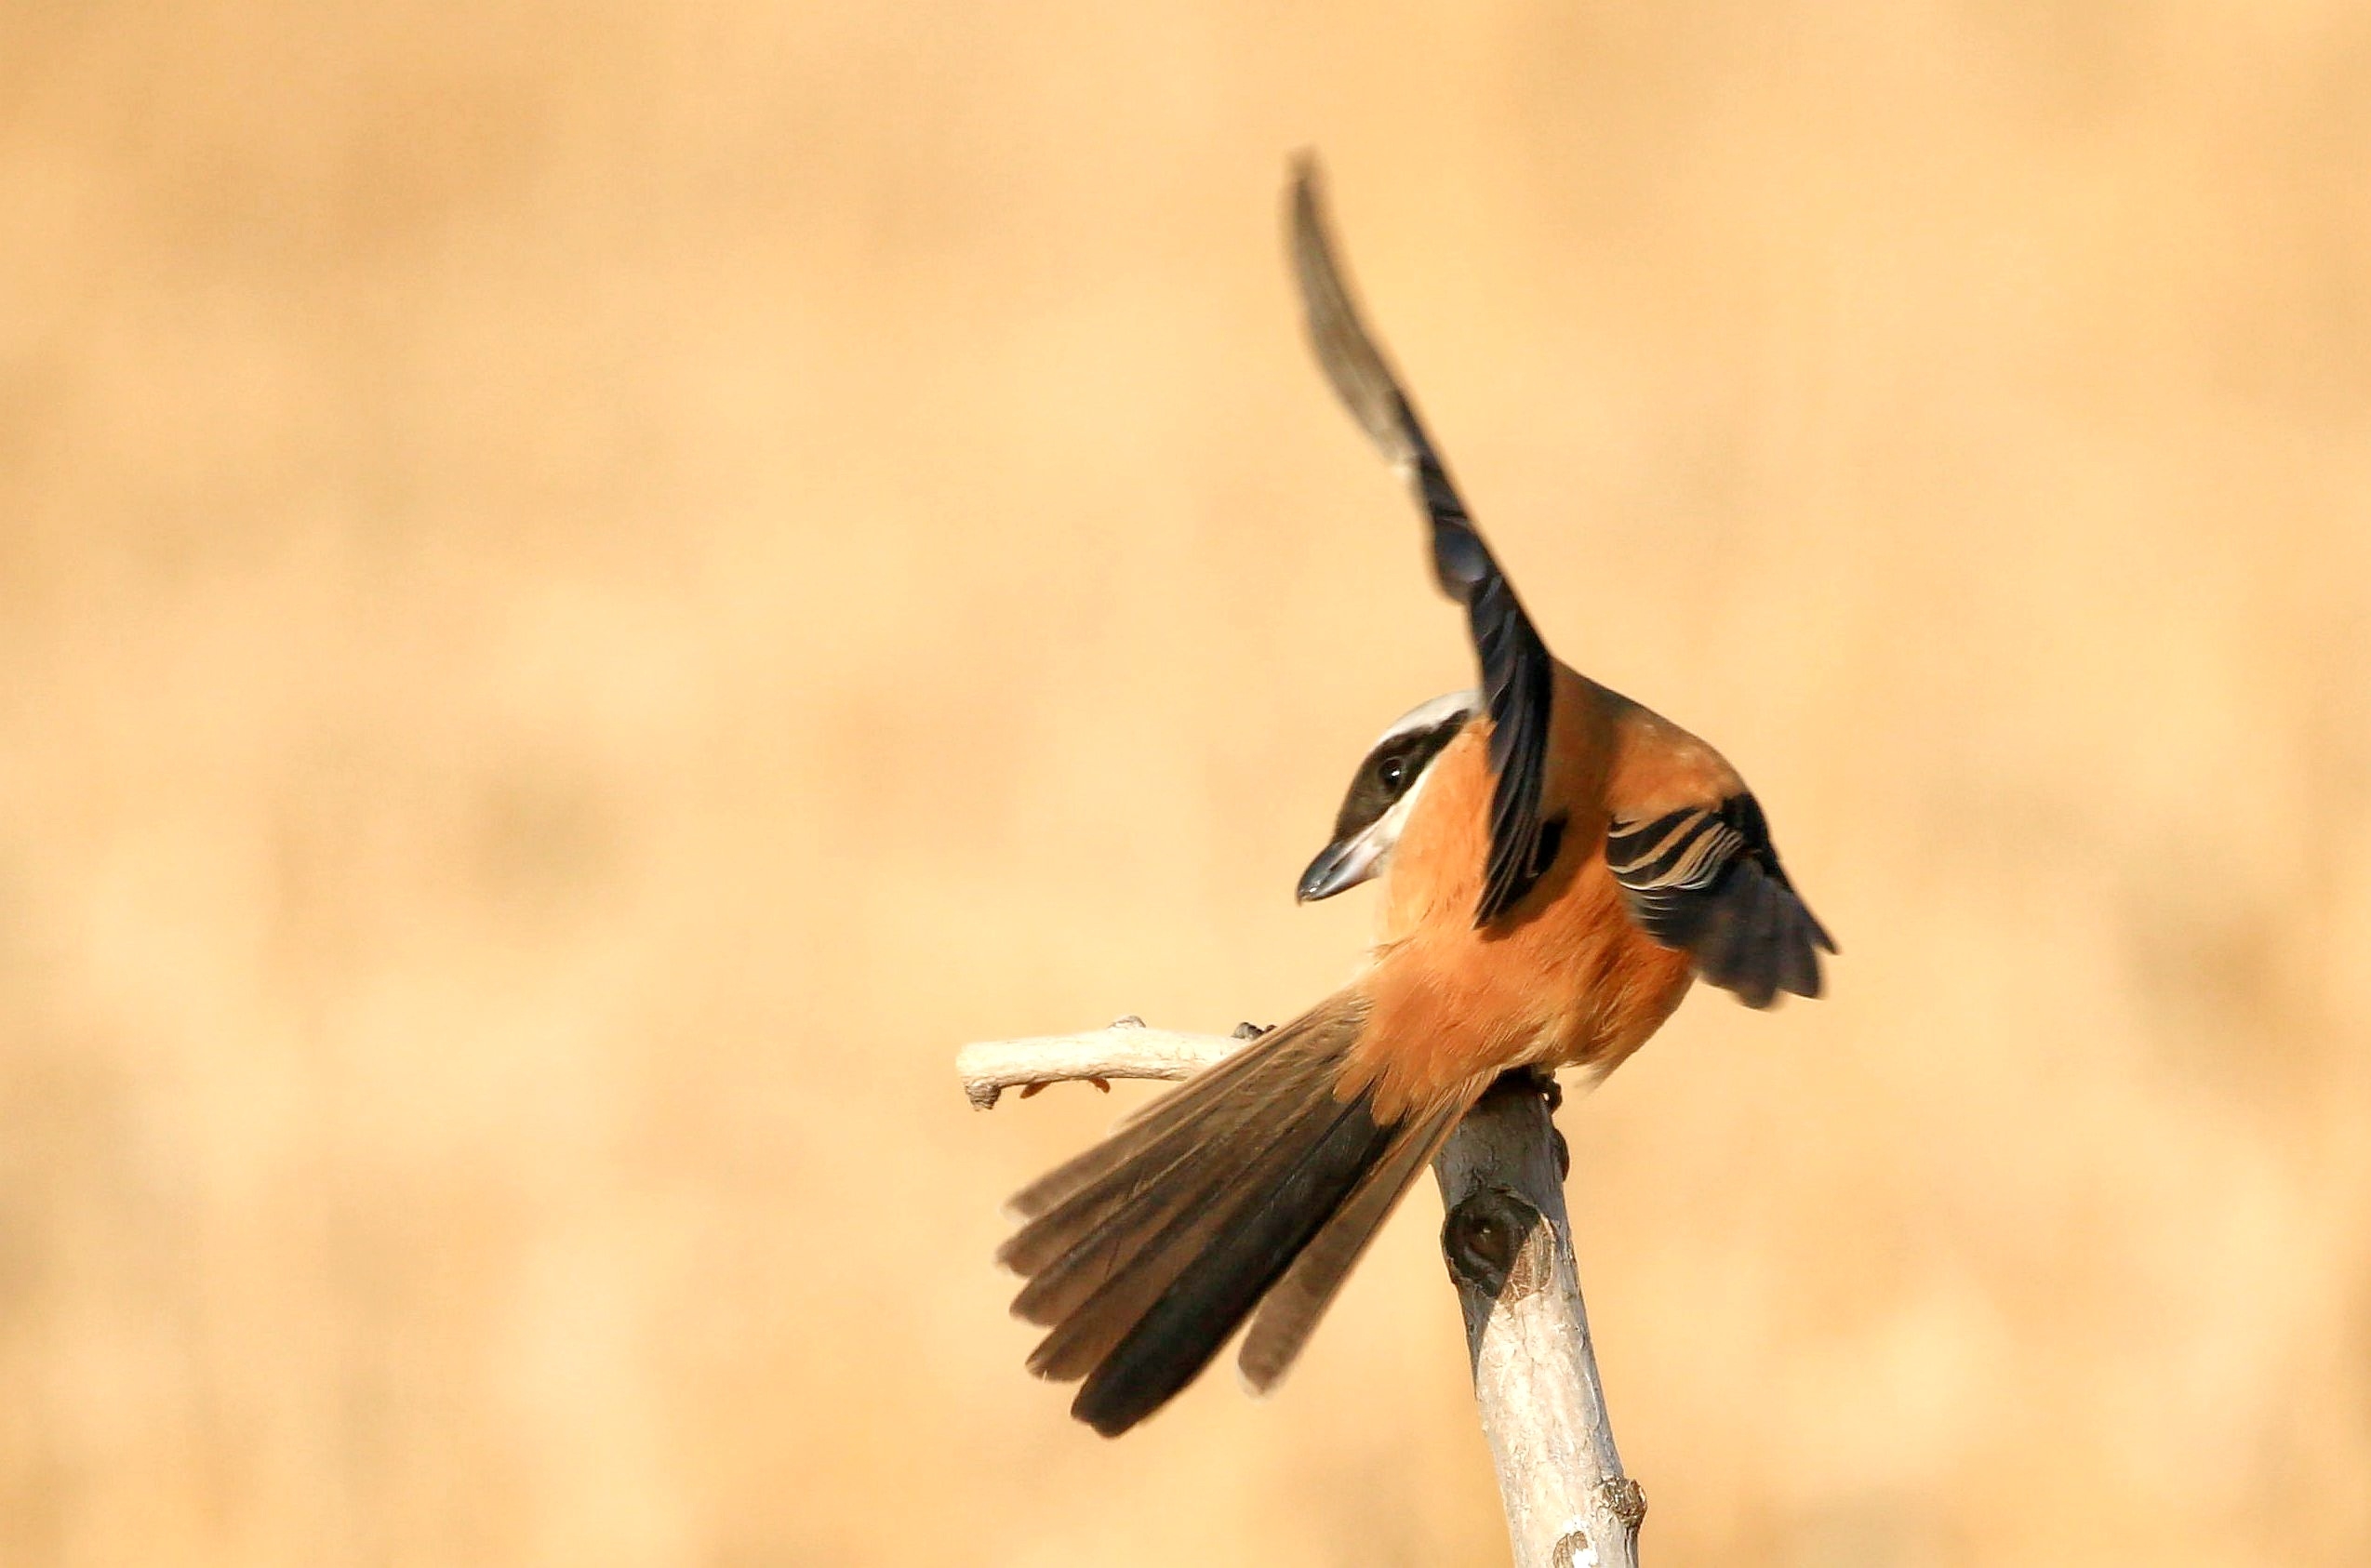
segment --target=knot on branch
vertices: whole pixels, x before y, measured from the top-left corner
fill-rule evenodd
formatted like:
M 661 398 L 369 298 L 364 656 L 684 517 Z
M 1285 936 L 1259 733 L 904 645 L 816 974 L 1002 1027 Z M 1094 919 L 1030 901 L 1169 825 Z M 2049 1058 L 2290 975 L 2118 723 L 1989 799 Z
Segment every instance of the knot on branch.
M 1541 1212 L 1521 1196 L 1500 1186 L 1477 1188 L 1451 1210 L 1445 1219 L 1441 1244 L 1446 1263 L 1459 1282 L 1492 1300 L 1518 1301 L 1547 1287 L 1552 1277 L 1552 1263 Z
M 1601 1482 L 1595 1489 L 1595 1496 L 1599 1506 L 1634 1534 L 1643 1521 L 1648 1506 L 1642 1485 L 1626 1476 L 1614 1476 Z

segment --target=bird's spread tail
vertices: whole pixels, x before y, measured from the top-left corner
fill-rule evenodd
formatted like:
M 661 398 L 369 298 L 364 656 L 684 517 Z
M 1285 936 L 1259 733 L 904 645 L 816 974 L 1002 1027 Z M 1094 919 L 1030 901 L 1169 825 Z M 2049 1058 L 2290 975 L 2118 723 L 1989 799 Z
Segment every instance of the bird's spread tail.
M 1108 1436 L 1128 1429 L 1192 1381 L 1247 1318 L 1253 1322 L 1239 1359 L 1247 1383 L 1264 1392 L 1289 1366 L 1365 1245 L 1474 1097 L 1462 1090 L 1392 1117 L 1379 1116 L 1370 1088 L 1346 1085 L 1343 1067 L 1369 1021 L 1365 1000 L 1345 991 L 1271 1033 L 1152 1106 L 1108 1139 L 1034 1183 L 1012 1201 L 1023 1225 L 998 1255 L 1025 1280 L 1014 1314 L 1050 1330 L 1029 1360 L 1032 1371 L 1055 1381 L 1084 1380 L 1072 1412 Z

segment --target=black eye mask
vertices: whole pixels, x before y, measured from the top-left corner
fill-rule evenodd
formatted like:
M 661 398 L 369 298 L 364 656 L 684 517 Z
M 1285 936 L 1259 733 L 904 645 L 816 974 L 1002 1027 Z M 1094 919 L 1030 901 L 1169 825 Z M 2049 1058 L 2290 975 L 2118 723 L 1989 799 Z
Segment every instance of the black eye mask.
M 1371 827 L 1407 792 L 1436 755 L 1462 730 L 1472 715 L 1460 714 L 1432 727 L 1393 737 L 1368 756 L 1354 777 L 1337 817 L 1333 836 L 1336 843 L 1346 841 Z

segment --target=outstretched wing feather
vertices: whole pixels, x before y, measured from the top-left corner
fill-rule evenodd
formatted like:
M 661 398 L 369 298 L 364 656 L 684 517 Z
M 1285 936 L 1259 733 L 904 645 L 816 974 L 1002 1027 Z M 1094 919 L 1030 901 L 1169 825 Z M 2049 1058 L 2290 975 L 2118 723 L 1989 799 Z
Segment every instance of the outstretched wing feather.
M 1444 593 L 1466 606 L 1492 724 L 1491 758 L 1495 777 L 1488 863 L 1474 924 L 1488 924 L 1517 906 L 1552 863 L 1557 836 L 1542 817 L 1541 797 L 1552 703 L 1553 666 L 1545 645 L 1475 525 L 1410 401 L 1358 312 L 1328 235 L 1314 166 L 1305 160 L 1297 166 L 1291 199 L 1291 246 L 1312 347 L 1337 394 L 1409 485 L 1428 518 L 1436 581 Z

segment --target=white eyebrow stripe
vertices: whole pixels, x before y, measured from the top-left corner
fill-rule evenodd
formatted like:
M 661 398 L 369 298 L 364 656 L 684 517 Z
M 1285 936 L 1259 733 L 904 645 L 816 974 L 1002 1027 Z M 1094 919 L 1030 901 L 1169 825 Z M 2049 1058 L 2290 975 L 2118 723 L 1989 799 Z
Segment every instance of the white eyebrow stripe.
M 1482 709 L 1478 690 L 1470 688 L 1432 698 L 1412 709 L 1392 723 L 1369 748 L 1369 753 L 1396 738 L 1433 728 L 1454 718 L 1470 718 Z

